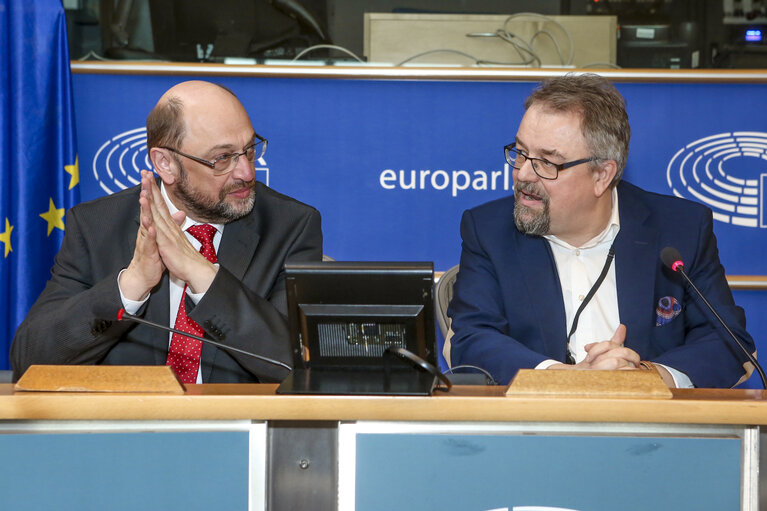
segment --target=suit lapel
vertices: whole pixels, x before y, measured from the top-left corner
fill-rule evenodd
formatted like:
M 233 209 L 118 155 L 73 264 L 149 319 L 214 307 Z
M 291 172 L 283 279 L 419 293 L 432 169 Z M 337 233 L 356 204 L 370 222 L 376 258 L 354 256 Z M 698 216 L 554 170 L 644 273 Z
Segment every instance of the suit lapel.
M 522 277 L 528 291 L 526 295 L 530 300 L 530 309 L 536 316 L 543 352 L 560 361 L 564 361 L 566 345 L 566 319 L 560 281 L 549 243 L 543 238 L 531 237 L 516 233 L 513 237 L 515 241 L 515 253 L 519 254 L 518 259 L 513 262 L 515 270 L 514 274 L 515 278 Z M 524 265 L 519 261 L 528 261 Z M 528 262 L 534 262 L 531 266 Z
M 640 353 L 644 352 L 652 334 L 652 319 L 654 315 L 654 291 L 656 267 L 659 254 L 657 230 L 647 225 L 649 211 L 646 206 L 637 200 L 630 187 L 622 185 L 618 188 L 619 200 L 620 230 L 615 242 L 616 283 L 618 296 L 620 320 L 627 328 L 627 338 L 625 344 Z
M 260 240 L 260 222 L 256 212 L 257 208 L 255 206 L 249 215 L 225 225 L 220 245 L 217 253 L 218 263 L 233 275 L 238 281 L 243 281 L 247 270 L 250 266 Z M 219 350 L 210 344 L 203 344 L 201 357 L 203 381 L 210 381 L 213 366 Z
M 167 271 L 163 276 L 158 285 L 152 292 L 153 299 L 150 299 L 146 314 L 146 319 L 163 325 L 175 326 L 169 324 L 169 279 Z M 152 343 L 154 350 L 156 365 L 165 365 L 169 346 L 169 334 L 163 335 L 156 334 L 152 336 Z
M 219 264 L 224 267 L 239 280 L 243 280 L 246 272 L 250 266 L 260 239 L 260 223 L 255 212 L 255 207 L 250 214 L 241 219 L 226 224 L 217 255 Z

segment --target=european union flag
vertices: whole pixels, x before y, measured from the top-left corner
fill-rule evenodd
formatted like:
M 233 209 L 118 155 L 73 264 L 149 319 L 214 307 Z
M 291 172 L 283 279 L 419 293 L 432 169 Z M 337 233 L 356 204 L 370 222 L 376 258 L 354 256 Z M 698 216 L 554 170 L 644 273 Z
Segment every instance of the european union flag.
M 13 335 L 50 276 L 50 270 L 63 238 L 65 210 L 79 202 L 79 179 L 65 14 L 61 0 L 0 0 L 0 369 L 10 369 L 8 354 Z

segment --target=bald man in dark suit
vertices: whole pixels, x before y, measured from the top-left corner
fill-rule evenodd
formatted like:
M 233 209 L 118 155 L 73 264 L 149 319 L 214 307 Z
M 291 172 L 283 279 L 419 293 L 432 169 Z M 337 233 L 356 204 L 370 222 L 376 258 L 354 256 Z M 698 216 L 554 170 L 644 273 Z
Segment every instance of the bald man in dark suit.
M 47 286 L 16 333 L 10 353 L 16 379 L 32 364 L 170 365 L 184 382 L 278 382 L 287 375 L 287 368 L 206 344 L 196 346 L 188 336 L 172 336 L 162 331 L 131 322 L 114 320 L 121 308 L 155 322 L 208 336 L 223 344 L 239 348 L 290 365 L 291 359 L 287 325 L 283 267 L 286 261 L 320 261 L 322 256 L 322 237 L 319 211 L 274 191 L 255 180 L 254 162 L 265 152 L 266 140 L 256 133 L 244 108 L 232 92 L 215 84 L 193 80 L 176 85 L 164 94 L 147 119 L 148 151 L 158 178 L 144 170 L 140 186 L 77 206 L 68 212 L 66 235 Z M 198 225 L 211 234 L 204 241 L 197 237 Z

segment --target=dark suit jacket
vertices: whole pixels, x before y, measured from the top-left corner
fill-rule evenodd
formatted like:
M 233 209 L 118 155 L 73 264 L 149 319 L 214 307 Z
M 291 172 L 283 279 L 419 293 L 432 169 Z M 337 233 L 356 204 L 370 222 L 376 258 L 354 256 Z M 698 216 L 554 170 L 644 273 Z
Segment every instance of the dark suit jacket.
M 168 349 L 168 333 L 126 321 L 114 321 L 122 305 L 117 284 L 118 273 L 129 264 L 133 255 L 139 220 L 139 186 L 119 193 L 75 206 L 67 214 L 65 238 L 52 270 L 52 277 L 15 335 L 10 354 L 16 379 L 32 364 L 80 364 L 165 365 Z M 219 270 L 210 288 L 195 307 L 187 298 L 188 313 L 214 340 L 292 365 L 288 335 L 283 264 L 289 259 L 299 261 L 320 261 L 322 256 L 321 214 L 314 209 L 257 183 L 255 206 L 250 214 L 226 225 L 218 251 Z M 279 381 L 287 375 L 286 369 L 247 356 L 228 352 L 204 343 L 201 362 L 203 382 L 234 382 Z M 165 325 L 169 325 L 169 283 L 167 272 L 138 313 L 146 319 Z
M 687 273 L 732 329 L 753 353 L 753 340 L 746 331 L 744 311 L 735 305 L 718 257 L 710 210 L 699 204 L 673 197 L 649 193 L 625 182 L 618 185 L 620 231 L 615 242 L 615 263 L 620 321 L 627 326 L 626 346 L 637 352 L 643 359 L 658 362 L 686 373 L 697 387 L 731 387 L 744 375 L 745 356 L 715 321 L 702 303 L 683 282 L 680 275 L 664 267 L 658 255 L 665 246 L 675 246 L 684 257 Z M 508 383 L 520 368 L 533 368 L 545 359 L 566 360 L 566 320 L 561 288 L 555 263 L 549 244 L 544 238 L 525 235 L 516 230 L 513 217 L 514 196 L 487 203 L 465 212 L 461 222 L 462 250 L 460 269 L 448 313 L 452 320 L 452 365 L 473 364 L 488 370 L 499 382 Z M 682 312 L 665 326 L 655 326 L 659 298 L 676 297 Z

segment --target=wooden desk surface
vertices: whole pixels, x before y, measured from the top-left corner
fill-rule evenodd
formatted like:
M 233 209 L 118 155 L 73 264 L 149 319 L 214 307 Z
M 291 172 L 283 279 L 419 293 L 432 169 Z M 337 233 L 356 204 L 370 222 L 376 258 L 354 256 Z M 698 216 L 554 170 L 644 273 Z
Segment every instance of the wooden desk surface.
M 536 398 L 504 397 L 505 387 L 456 387 L 448 394 L 438 392 L 432 397 L 370 396 L 275 396 L 276 385 L 224 384 L 189 385 L 185 395 L 14 392 L 12 384 L 0 384 L 0 420 L 326 420 L 518 422 L 611 422 L 767 425 L 767 393 L 760 390 L 734 390 L 692 389 L 674 390 L 674 399 Z

